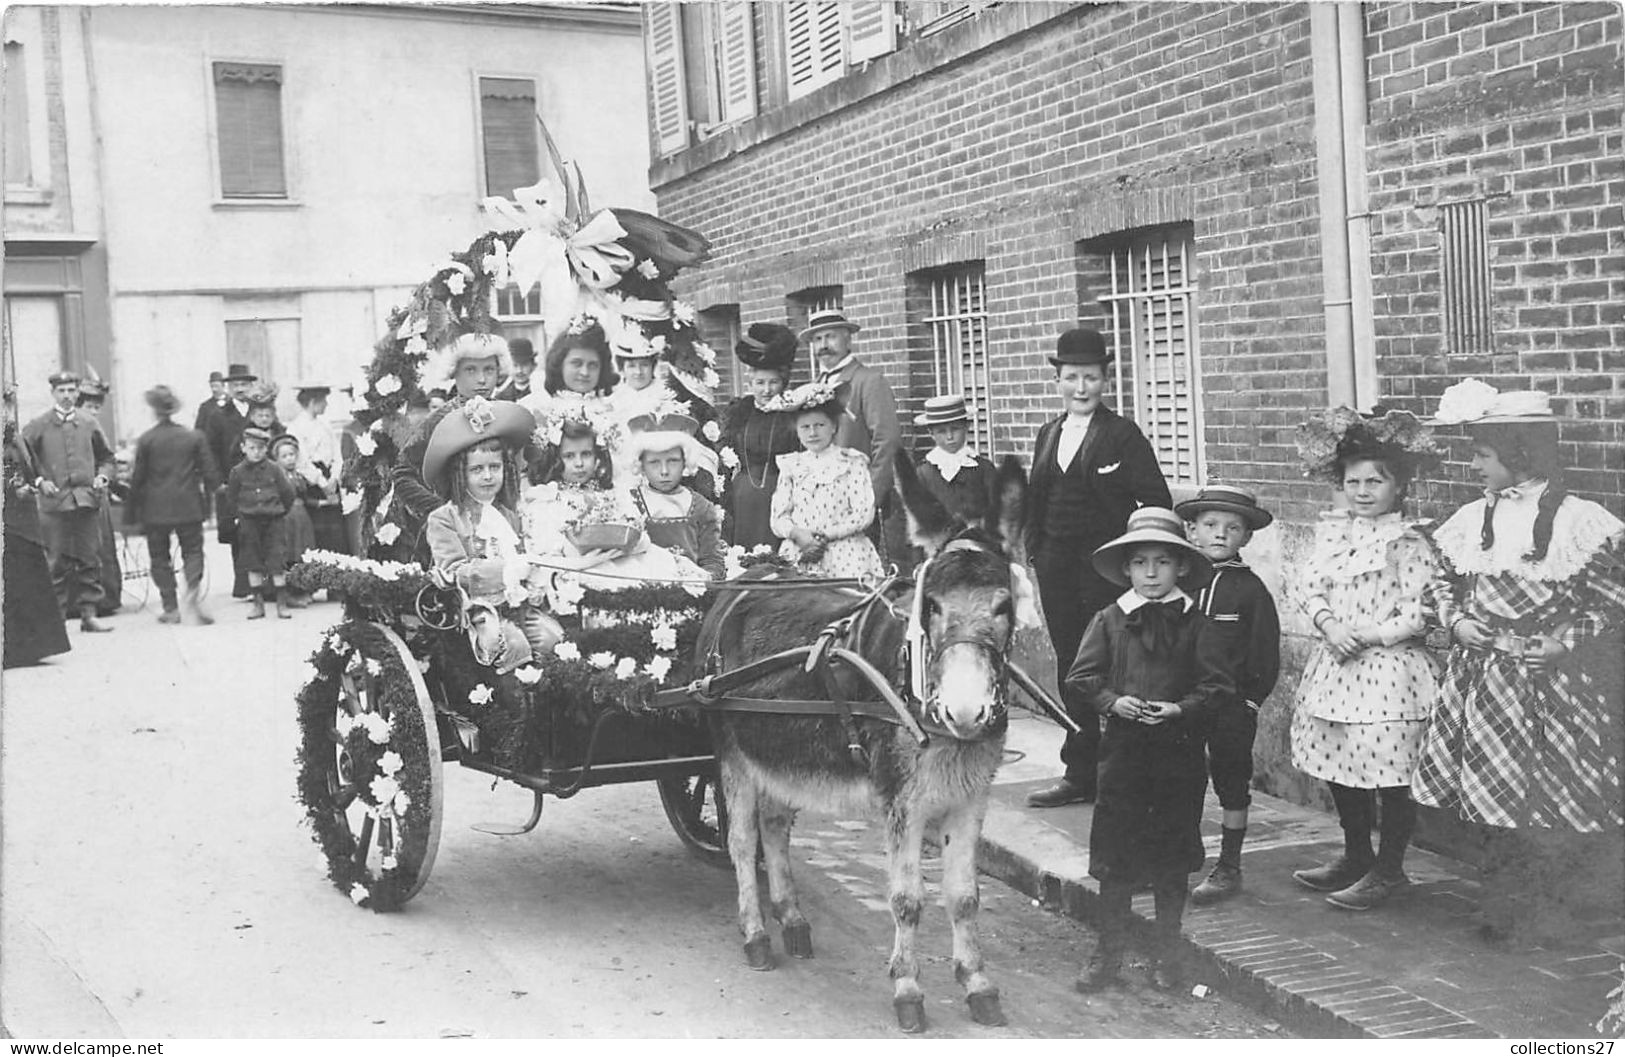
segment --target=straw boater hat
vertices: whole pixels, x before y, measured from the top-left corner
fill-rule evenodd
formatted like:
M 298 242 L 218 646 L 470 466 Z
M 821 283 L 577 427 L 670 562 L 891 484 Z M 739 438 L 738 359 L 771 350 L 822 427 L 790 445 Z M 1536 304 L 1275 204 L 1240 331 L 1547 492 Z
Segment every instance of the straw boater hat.
M 827 309 L 814 312 L 809 316 L 807 327 L 800 332 L 798 340 L 805 341 L 818 331 L 835 328 L 842 328 L 854 333 L 862 329 L 857 323 L 850 321 L 841 309 Z
M 1442 394 L 1439 408 L 1432 422 L 1439 425 L 1483 425 L 1529 423 L 1555 423 L 1556 419 L 1551 408 L 1549 394 L 1541 390 L 1523 390 L 1500 392 L 1476 379 L 1470 378 L 1449 387 Z
M 443 417 L 433 431 L 425 452 L 422 468 L 424 481 L 435 487 L 451 459 L 463 451 L 485 440 L 498 438 L 506 445 L 520 445 L 529 439 L 535 428 L 535 420 L 530 411 L 516 403 L 505 401 L 491 401 L 474 396 Z
M 1181 587 L 1209 567 L 1208 558 L 1186 538 L 1183 521 L 1173 510 L 1157 507 L 1141 507 L 1131 514 L 1124 534 L 1095 550 L 1092 557 L 1093 566 L 1102 577 L 1119 586 L 1129 586 L 1130 582 L 1124 571 L 1124 563 L 1131 548 L 1138 544 L 1154 543 L 1171 547 L 1186 554 L 1191 560 L 1191 571 L 1180 580 Z
M 931 427 L 969 421 L 969 411 L 964 396 L 960 393 L 929 398 L 923 404 L 923 413 L 915 417 L 914 422 L 917 426 Z
M 1049 358 L 1052 365 L 1058 367 L 1066 365 L 1104 365 L 1113 362 L 1113 354 L 1106 348 L 1105 339 L 1098 331 L 1087 328 L 1074 328 L 1061 334 L 1057 340 L 1055 355 Z
M 307 382 L 293 386 L 294 391 L 301 395 L 308 394 L 326 396 L 332 392 L 334 388 L 329 382 Z
M 1213 483 L 1202 488 L 1194 499 L 1177 504 L 1174 509 L 1179 516 L 1188 521 L 1194 521 L 1203 513 L 1210 510 L 1226 511 L 1237 514 L 1244 518 L 1249 529 L 1255 531 L 1267 527 L 1274 519 L 1269 512 L 1258 506 L 1256 498 L 1252 493 L 1235 486 Z
M 632 417 L 627 424 L 630 435 L 622 442 L 620 452 L 622 459 L 635 465 L 644 453 L 681 449 L 690 472 L 704 468 L 715 475 L 718 466 L 717 455 L 697 440 L 699 421 L 691 416 L 679 413 L 669 413 L 658 417 L 646 414 Z

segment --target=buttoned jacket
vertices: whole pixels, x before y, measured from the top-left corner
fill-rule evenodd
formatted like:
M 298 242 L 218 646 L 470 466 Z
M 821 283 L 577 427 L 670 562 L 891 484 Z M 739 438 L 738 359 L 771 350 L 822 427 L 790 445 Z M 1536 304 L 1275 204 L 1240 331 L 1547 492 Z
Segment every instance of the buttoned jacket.
M 97 475 L 111 480 L 115 470 L 113 452 L 95 416 L 78 407 L 65 417 L 53 408 L 29 422 L 22 430 L 22 437 L 34 458 L 39 476 L 57 486 L 57 494 L 49 495 L 42 489 L 38 498 L 41 514 L 51 514 L 98 507 L 102 497 L 93 485 Z

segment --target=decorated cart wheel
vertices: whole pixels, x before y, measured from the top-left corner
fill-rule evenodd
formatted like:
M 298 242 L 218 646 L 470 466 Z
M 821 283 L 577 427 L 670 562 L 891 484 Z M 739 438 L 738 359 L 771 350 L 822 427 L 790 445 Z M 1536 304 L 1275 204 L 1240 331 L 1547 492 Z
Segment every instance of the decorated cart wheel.
M 399 636 L 382 625 L 352 620 L 329 631 L 311 661 L 313 675 L 298 697 L 301 734 L 299 793 L 321 854 L 321 867 L 336 886 L 358 904 L 379 911 L 396 910 L 420 890 L 431 872 L 440 836 L 444 797 L 441 751 L 433 707 L 417 661 Z
M 660 779 L 657 783 L 662 804 L 669 821 L 682 842 L 702 858 L 719 866 L 726 866 L 730 863 L 727 842 L 728 814 L 718 776 L 713 771 L 697 775 Z

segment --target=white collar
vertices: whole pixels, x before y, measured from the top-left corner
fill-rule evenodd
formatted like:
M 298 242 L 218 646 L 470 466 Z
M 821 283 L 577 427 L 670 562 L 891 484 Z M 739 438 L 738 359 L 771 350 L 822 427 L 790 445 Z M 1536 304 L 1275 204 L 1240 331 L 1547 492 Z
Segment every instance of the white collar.
M 855 362 L 855 352 L 850 352 L 832 368 L 826 370 L 820 365 L 818 369 L 818 375 L 820 379 L 828 379 L 840 374 Z
M 1491 505 L 1498 506 L 1502 503 L 1523 503 L 1538 504 L 1540 498 L 1548 488 L 1548 483 L 1545 479 L 1533 478 L 1497 491 L 1485 490 L 1484 495 Z
M 1160 599 L 1152 600 L 1140 595 L 1132 588 L 1117 599 L 1116 604 L 1125 615 L 1130 614 L 1138 609 L 1151 604 L 1169 604 L 1177 602 L 1182 603 L 1181 612 L 1187 612 L 1196 602 L 1180 588 L 1176 586 L 1169 594 Z
M 1092 421 L 1094 412 L 1088 415 L 1076 416 L 1069 413 L 1062 419 L 1062 431 L 1068 433 L 1087 430 Z
M 937 468 L 946 482 L 952 482 L 961 469 L 971 469 L 977 465 L 977 453 L 972 446 L 966 445 L 957 452 L 950 453 L 936 446 L 925 453 L 924 459 Z

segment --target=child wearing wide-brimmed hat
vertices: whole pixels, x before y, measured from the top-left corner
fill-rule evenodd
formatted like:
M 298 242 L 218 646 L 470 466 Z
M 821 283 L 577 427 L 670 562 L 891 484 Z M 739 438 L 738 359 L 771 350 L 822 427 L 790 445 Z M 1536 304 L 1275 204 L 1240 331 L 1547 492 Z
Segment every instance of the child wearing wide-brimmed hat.
M 933 439 L 933 446 L 916 461 L 918 479 L 951 513 L 970 524 L 980 524 L 994 504 L 996 473 L 993 464 L 967 443 L 972 414 L 963 394 L 946 394 L 926 399 L 922 413 L 914 418 L 915 425 L 924 428 Z
M 1214 711 L 1205 729 L 1209 775 L 1223 811 L 1220 854 L 1214 868 L 1192 893 L 1192 901 L 1199 906 L 1218 902 L 1240 892 L 1242 885 L 1240 854 L 1247 826 L 1253 768 L 1252 755 L 1259 709 L 1274 687 L 1280 671 L 1279 616 L 1269 589 L 1239 556 L 1256 531 L 1270 525 L 1273 518 L 1247 489 L 1211 482 L 1192 499 L 1173 508 L 1186 521 L 1189 538 L 1211 562 L 1211 573 L 1203 576 L 1197 597 L 1199 609 L 1227 644 L 1225 654 L 1232 663 L 1236 694 Z
M 520 483 L 517 455 L 531 436 L 535 423 L 531 412 L 512 402 L 492 402 L 476 396 L 465 401 L 440 420 L 429 439 L 422 466 L 422 475 L 447 502 L 429 513 L 424 530 L 437 580 L 460 588 L 468 598 L 466 612 L 475 659 L 504 675 L 530 661 L 535 653 L 550 648 L 562 638 L 562 628 L 538 608 L 544 584 L 527 559 L 521 520 L 514 509 Z
M 1172 510 L 1146 506 L 1129 517 L 1126 533 L 1095 550 L 1091 564 L 1105 580 L 1130 589 L 1093 617 L 1063 684 L 1067 707 L 1081 722 L 1106 717 L 1099 751 L 1098 794 L 1090 831 L 1090 874 L 1099 880 L 1103 913 L 1099 942 L 1076 986 L 1087 993 L 1116 983 L 1126 943 L 1132 894 L 1145 883 L 1153 887 L 1156 915 L 1155 983 L 1165 989 L 1176 989 L 1182 981 L 1178 943 L 1189 875 L 1205 861 L 1199 826 L 1206 784 L 1201 724 L 1235 692 L 1223 645 L 1189 593 L 1209 563 L 1186 538 L 1183 522 Z

